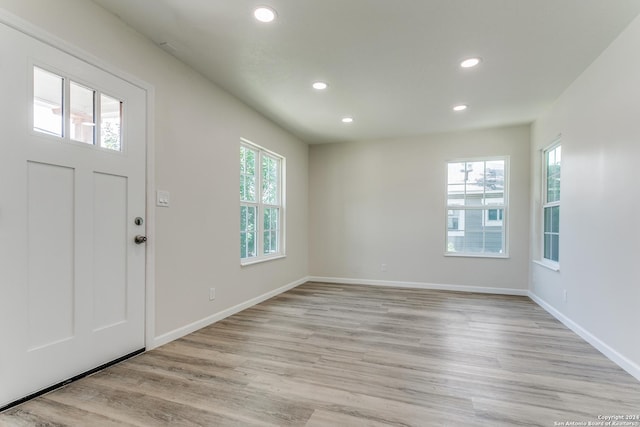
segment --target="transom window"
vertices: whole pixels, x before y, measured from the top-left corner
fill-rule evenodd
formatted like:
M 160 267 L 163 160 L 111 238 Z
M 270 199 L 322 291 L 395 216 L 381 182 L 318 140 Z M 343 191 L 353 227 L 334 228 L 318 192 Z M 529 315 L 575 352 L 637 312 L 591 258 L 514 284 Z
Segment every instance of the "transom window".
M 559 256 L 560 234 L 559 228 L 560 208 L 560 188 L 561 166 L 561 145 L 557 141 L 553 146 L 544 151 L 544 170 L 543 177 L 544 181 L 543 208 L 543 261 L 549 262 L 554 265 L 559 263 Z
M 33 66 L 33 130 L 37 132 L 68 140 L 92 145 L 113 151 L 122 151 L 122 120 L 123 102 L 88 86 L 39 67 Z
M 255 262 L 280 256 L 284 254 L 283 240 L 284 210 L 283 178 L 284 158 L 243 139 L 240 148 L 240 257 L 243 264 Z
M 448 163 L 447 214 L 446 255 L 463 255 L 497 257 L 507 257 L 507 242 L 506 223 L 508 208 L 507 198 L 508 174 L 508 158 L 503 157 L 491 159 L 458 161 Z

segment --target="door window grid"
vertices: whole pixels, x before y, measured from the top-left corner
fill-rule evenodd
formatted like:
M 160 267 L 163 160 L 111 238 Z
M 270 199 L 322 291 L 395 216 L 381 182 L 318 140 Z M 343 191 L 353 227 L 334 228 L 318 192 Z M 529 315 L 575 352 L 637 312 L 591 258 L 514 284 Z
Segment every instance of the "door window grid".
M 34 66 L 33 71 L 33 131 L 72 141 L 84 143 L 113 151 L 122 151 L 122 126 L 123 102 L 105 94 L 53 72 Z

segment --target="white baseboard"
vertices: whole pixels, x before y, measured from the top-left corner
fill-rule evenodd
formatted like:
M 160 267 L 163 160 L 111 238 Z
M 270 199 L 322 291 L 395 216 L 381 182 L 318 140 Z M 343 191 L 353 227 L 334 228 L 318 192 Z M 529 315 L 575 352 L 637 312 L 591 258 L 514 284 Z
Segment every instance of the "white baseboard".
M 456 291 L 462 292 L 507 295 L 528 296 L 528 289 L 502 288 L 460 285 L 444 284 L 439 284 L 416 282 L 408 282 L 364 279 L 310 276 L 307 280 L 315 282 L 339 284 L 352 284 L 376 286 L 422 289 Z
M 289 290 L 309 281 L 308 276 L 300 279 L 244 302 L 224 310 L 202 319 L 154 338 L 152 344 L 147 343 L 147 351 L 168 343 L 198 330 L 255 305 Z
M 578 324 L 560 312 L 545 301 L 530 291 L 528 295 L 533 301 L 586 341 L 627 372 L 640 381 L 640 366 L 627 358 L 605 343 Z

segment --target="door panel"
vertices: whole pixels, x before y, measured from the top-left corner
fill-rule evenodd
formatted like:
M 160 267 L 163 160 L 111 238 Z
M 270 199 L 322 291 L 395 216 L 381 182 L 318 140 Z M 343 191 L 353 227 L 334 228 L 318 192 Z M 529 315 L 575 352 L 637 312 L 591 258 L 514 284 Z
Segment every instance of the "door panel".
M 74 290 L 74 187 L 75 175 L 73 169 L 60 166 L 27 161 L 27 190 L 28 204 L 27 209 L 28 259 L 27 266 L 28 272 L 29 349 L 38 349 L 73 337 L 75 305 Z
M 94 315 L 93 327 L 95 331 L 126 321 L 127 295 L 126 289 L 127 279 L 127 259 L 126 255 L 127 237 L 127 177 L 118 176 L 95 172 L 93 177 L 94 181 L 94 217 L 93 262 L 94 270 L 93 293 Z
M 4 96 L 0 108 L 1 150 L 0 161 L 0 366 L 0 406 L 43 389 L 144 347 L 144 292 L 145 246 L 134 244 L 134 235 L 145 234 L 144 226 L 135 226 L 134 219 L 145 214 L 146 91 L 112 74 L 0 23 L 0 92 Z M 46 91 L 38 92 L 38 106 L 34 107 L 34 66 L 64 78 L 62 109 L 48 101 Z M 61 136 L 34 131 L 34 116 L 48 109 L 65 118 Z M 114 135 L 120 135 L 120 141 L 100 144 Z M 102 139 L 100 122 L 110 134 Z M 91 108 L 97 121 L 92 123 Z M 95 145 L 75 140 L 94 141 Z M 91 90 L 94 94 L 93 107 L 91 103 Z M 80 92 L 83 98 L 72 98 Z

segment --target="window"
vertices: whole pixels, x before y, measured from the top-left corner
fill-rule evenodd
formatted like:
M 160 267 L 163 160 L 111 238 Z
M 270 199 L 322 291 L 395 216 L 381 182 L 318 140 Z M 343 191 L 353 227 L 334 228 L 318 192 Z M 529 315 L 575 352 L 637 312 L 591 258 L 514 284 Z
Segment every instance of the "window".
M 494 257 L 507 257 L 507 248 L 506 223 L 508 208 L 507 202 L 508 168 L 508 158 L 502 157 L 483 160 L 476 160 L 449 162 L 448 166 L 446 254 Z
M 503 210 L 501 209 L 490 209 L 487 211 L 488 215 L 487 221 L 501 221 L 503 218 Z
M 255 262 L 280 256 L 284 254 L 283 240 L 284 210 L 283 172 L 284 168 L 284 158 L 247 141 L 243 140 L 240 146 L 240 257 L 243 264 Z
M 556 142 L 553 146 L 544 151 L 543 196 L 543 261 L 549 262 L 553 264 L 559 263 L 559 242 L 560 236 L 559 229 L 560 207 L 560 188 L 561 166 L 561 145 Z
M 33 130 L 40 133 L 60 138 L 64 140 L 78 142 L 115 151 L 122 151 L 122 137 L 121 130 L 123 102 L 100 92 L 85 85 L 38 67 L 33 66 Z

